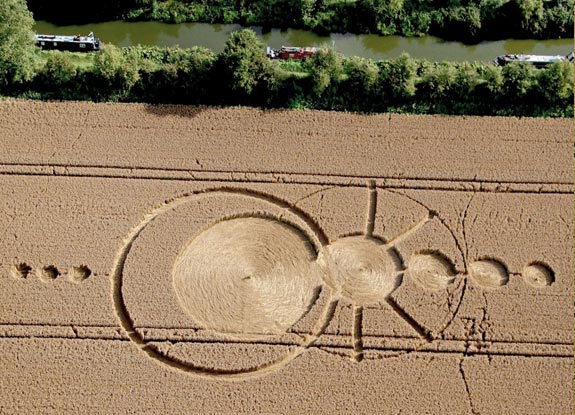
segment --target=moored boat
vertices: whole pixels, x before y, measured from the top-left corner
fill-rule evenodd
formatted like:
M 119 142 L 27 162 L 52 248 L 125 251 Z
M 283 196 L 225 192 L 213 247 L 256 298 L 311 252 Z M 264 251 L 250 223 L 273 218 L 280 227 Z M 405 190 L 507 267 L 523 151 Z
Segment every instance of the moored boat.
M 315 47 L 303 47 L 283 46 L 280 48 L 276 48 L 266 47 L 266 55 L 271 59 L 303 59 L 314 56 L 321 48 Z
M 83 52 L 96 51 L 100 49 L 100 39 L 96 38 L 91 31 L 87 36 L 75 35 L 61 35 L 39 34 L 35 34 L 35 42 L 37 46 L 45 50 L 63 50 L 79 52 Z
M 567 61 L 573 62 L 573 52 L 565 56 L 561 55 L 541 55 L 519 54 L 511 54 L 501 55 L 496 58 L 493 62 L 500 66 L 504 66 L 509 63 L 514 62 L 523 62 L 527 63 L 532 64 L 538 67 L 542 67 L 546 66 L 555 62 Z

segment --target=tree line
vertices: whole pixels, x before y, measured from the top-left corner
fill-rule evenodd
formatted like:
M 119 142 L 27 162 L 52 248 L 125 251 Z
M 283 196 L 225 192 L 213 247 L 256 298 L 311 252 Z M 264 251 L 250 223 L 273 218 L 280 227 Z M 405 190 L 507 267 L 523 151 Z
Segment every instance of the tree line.
M 155 20 L 173 23 L 189 22 L 232 23 L 270 27 L 307 29 L 320 33 L 343 32 L 412 36 L 431 34 L 443 38 L 475 43 L 481 40 L 516 38 L 558 38 L 573 37 L 574 0 L 100 0 L 87 12 L 73 0 L 26 0 L 36 19 L 73 24 L 116 19 L 139 20 Z
M 103 101 L 121 101 L 207 105 L 245 105 L 272 108 L 302 108 L 346 111 L 573 117 L 573 64 L 566 62 L 555 63 L 544 69 L 537 69 L 529 64 L 513 63 L 503 67 L 477 63 L 432 62 L 412 58 L 405 54 L 391 60 L 376 61 L 355 57 L 344 57 L 327 48 L 304 61 L 272 61 L 266 57 L 264 46 L 250 29 L 231 33 L 222 52 L 217 54 L 206 48 L 141 47 L 119 48 L 108 45 L 95 54 L 74 54 L 67 52 L 41 52 L 33 45 L 32 19 L 22 0 L 5 0 L 0 6 L 0 95 L 44 99 L 65 99 Z M 14 5 L 24 5 L 17 14 Z

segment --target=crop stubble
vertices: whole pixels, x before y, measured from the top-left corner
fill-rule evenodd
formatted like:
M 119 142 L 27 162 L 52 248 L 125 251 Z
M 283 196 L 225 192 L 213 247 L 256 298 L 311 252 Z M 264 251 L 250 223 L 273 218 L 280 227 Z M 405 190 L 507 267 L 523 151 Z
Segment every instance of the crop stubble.
M 573 413 L 573 338 L 572 321 L 573 189 L 572 124 L 569 120 L 348 114 L 308 111 L 272 111 L 122 104 L 46 103 L 8 100 L 0 102 L 0 288 L 3 294 L 0 310 L 2 409 L 8 412 L 159 412 L 163 411 L 301 413 L 361 412 L 368 413 Z

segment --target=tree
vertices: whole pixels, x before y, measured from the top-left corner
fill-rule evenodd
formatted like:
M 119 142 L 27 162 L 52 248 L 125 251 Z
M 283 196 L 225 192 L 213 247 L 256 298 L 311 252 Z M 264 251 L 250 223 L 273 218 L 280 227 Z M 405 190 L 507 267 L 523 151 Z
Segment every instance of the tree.
M 352 57 L 346 59 L 344 63 L 344 72 L 348 76 L 342 88 L 347 91 L 346 97 L 351 109 L 358 110 L 363 110 L 370 109 L 373 104 L 375 87 L 378 77 L 379 70 L 376 64 L 371 60 L 358 57 Z
M 372 11 L 378 20 L 387 17 L 395 17 L 403 10 L 404 4 L 404 0 L 362 0 L 365 5 Z
M 93 67 L 94 74 L 103 82 L 104 86 L 121 94 L 126 94 L 139 79 L 139 66 L 136 61 L 130 56 L 124 56 L 122 50 L 112 45 L 108 45 L 96 54 Z
M 331 49 L 317 51 L 313 57 L 307 60 L 306 65 L 310 69 L 310 74 L 313 84 L 313 91 L 318 95 L 325 91 L 333 82 L 338 80 L 341 74 L 341 62 L 336 53 Z
M 393 102 L 401 102 L 406 101 L 415 95 L 416 89 L 415 83 L 417 78 L 416 70 L 417 68 L 416 61 L 410 57 L 407 53 L 402 53 L 399 57 L 389 61 L 381 61 L 379 65 L 380 79 L 380 87 L 384 94 L 388 94 Z
M 248 96 L 255 92 L 258 86 L 269 81 L 270 77 L 273 78 L 273 69 L 269 60 L 265 54 L 265 50 L 264 46 L 257 38 L 254 32 L 248 29 L 231 33 L 225 45 L 224 49 L 218 57 L 218 70 L 222 75 L 225 86 L 237 97 L 243 97 Z
M 76 66 L 72 61 L 69 54 L 61 51 L 52 51 L 48 57 L 47 61 L 41 72 L 41 76 L 45 84 L 53 85 L 59 87 L 67 83 L 76 76 L 77 70 Z
M 566 104 L 573 101 L 574 77 L 574 68 L 573 64 L 563 61 L 565 62 L 555 62 L 545 69 L 540 71 L 537 76 L 538 78 L 538 87 L 540 92 L 550 104 L 558 104 L 563 102 Z
M 31 79 L 34 73 L 35 54 L 36 50 L 34 43 L 34 33 L 32 29 L 34 22 L 32 15 L 27 8 L 25 0 L 2 0 L 0 3 L 0 87 L 6 85 Z
M 211 50 L 199 47 L 194 47 L 191 49 L 182 49 L 179 56 L 173 55 L 169 57 L 159 70 L 155 71 L 154 75 L 156 88 L 156 95 L 160 98 L 165 97 L 167 102 L 190 103 L 200 103 L 208 98 L 210 86 L 210 72 L 212 68 L 215 57 Z
M 421 89 L 421 93 L 435 103 L 442 104 L 449 101 L 449 98 L 457 84 L 456 78 L 457 76 L 457 72 L 453 64 L 446 62 L 441 62 L 432 65 L 422 76 L 418 88 Z
M 480 83 L 485 90 L 491 94 L 501 94 L 501 89 L 503 84 L 502 67 L 493 65 L 487 66 L 481 66 L 479 69 L 479 74 L 484 83 Z
M 521 19 L 521 27 L 527 32 L 538 34 L 543 30 L 546 24 L 544 21 L 544 0 L 514 0 L 514 2 L 519 11 Z
M 502 70 L 503 80 L 503 93 L 512 101 L 518 102 L 526 97 L 533 88 L 536 77 L 536 69 L 530 64 L 521 62 L 517 63 L 513 62 L 504 66 Z
M 184 71 L 186 75 L 185 80 L 183 83 L 183 88 L 190 101 L 195 102 L 199 99 L 205 99 L 209 91 L 210 77 L 213 66 L 216 59 L 215 55 L 210 49 L 199 47 L 193 47 L 190 51 L 189 59 L 184 66 Z
M 100 21 L 113 20 L 120 18 L 122 13 L 132 8 L 139 7 L 143 7 L 150 2 L 145 1 L 131 0 L 100 0 L 96 3 L 91 3 L 89 8 L 84 7 L 76 0 L 26 0 L 29 8 L 33 13 L 36 19 L 41 20 L 47 20 L 53 23 L 60 24 L 77 24 Z
M 444 16 L 443 20 L 444 30 L 443 37 L 448 38 L 455 36 L 465 41 L 470 41 L 477 40 L 479 36 L 482 24 L 481 19 L 481 10 L 475 5 L 472 4 L 466 7 L 455 7 L 442 10 Z

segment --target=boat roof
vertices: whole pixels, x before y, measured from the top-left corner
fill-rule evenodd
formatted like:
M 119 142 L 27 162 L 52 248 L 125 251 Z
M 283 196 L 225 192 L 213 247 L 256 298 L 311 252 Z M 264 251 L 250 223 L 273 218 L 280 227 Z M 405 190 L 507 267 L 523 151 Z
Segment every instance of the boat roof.
M 528 62 L 552 62 L 565 60 L 565 56 L 559 55 L 539 55 L 517 54 L 510 55 L 504 55 L 503 58 L 507 60 L 513 61 Z

